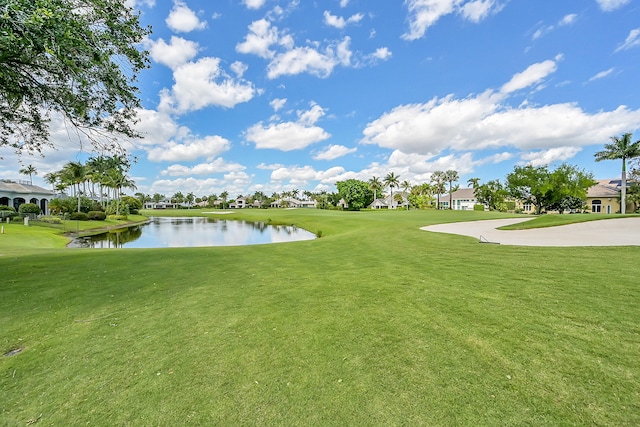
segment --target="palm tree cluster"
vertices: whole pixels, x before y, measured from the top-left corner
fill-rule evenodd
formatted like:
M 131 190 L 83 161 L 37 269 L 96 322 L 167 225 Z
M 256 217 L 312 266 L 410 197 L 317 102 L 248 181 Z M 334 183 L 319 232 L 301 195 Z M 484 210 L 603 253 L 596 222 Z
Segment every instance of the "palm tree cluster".
M 48 173 L 44 177 L 45 181 L 50 184 L 55 191 L 63 193 L 70 189 L 72 193 L 78 200 L 78 211 L 80 213 L 81 197 L 85 196 L 99 201 L 101 206 L 105 207 L 107 200 L 120 200 L 123 188 L 136 189 L 135 183 L 127 175 L 131 165 L 130 161 L 125 155 L 119 155 L 108 157 L 104 156 L 90 157 L 84 165 L 80 162 L 67 162 L 60 171 Z M 117 214 L 120 211 L 117 206 Z

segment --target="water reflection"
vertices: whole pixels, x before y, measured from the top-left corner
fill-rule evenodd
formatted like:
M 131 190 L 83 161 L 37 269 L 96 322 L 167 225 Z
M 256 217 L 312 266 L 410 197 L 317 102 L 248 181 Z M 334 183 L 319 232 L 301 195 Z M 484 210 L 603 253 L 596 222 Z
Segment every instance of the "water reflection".
M 314 239 L 315 235 L 305 230 L 292 226 L 279 226 L 269 225 L 262 222 L 233 221 L 229 220 L 195 217 L 153 217 L 148 224 L 129 227 L 98 235 L 79 238 L 74 239 L 68 246 L 78 248 L 147 248 L 180 247 L 233 246 L 287 242 Z

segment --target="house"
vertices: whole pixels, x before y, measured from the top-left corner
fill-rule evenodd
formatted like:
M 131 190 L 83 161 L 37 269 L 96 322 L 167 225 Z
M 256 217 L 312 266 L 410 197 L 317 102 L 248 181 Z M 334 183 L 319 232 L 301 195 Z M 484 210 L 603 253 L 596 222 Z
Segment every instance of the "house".
M 158 202 L 150 201 L 149 202 L 145 202 L 143 206 L 143 209 L 179 209 L 181 205 L 176 203 L 172 203 L 169 201 L 162 201 Z
M 234 209 L 242 209 L 247 207 L 248 206 L 247 201 L 245 197 L 238 197 L 238 198 L 229 204 L 229 208 Z
M 393 193 L 393 204 L 392 201 L 391 194 L 390 194 L 383 198 L 379 198 L 374 200 L 369 206 L 370 209 L 395 209 L 402 208 L 406 209 L 409 205 L 408 196 L 408 192 L 404 191 Z M 402 201 L 395 200 L 398 195 L 402 196 Z
M 452 206 L 453 210 L 473 210 L 475 205 L 479 203 L 475 195 L 475 188 L 463 188 L 455 191 L 451 193 L 451 198 Z M 445 194 L 440 196 L 440 209 L 449 209 L 449 204 L 450 198 L 449 194 Z
M 606 180 L 598 180 L 596 184 L 588 189 L 586 203 L 587 211 L 594 213 L 600 213 L 604 214 L 619 213 L 621 210 L 620 195 L 621 179 L 613 180 L 608 179 Z M 626 211 L 632 212 L 633 204 L 627 203 Z
M 30 181 L 14 180 L 8 180 L 4 179 L 0 181 L 0 205 L 12 206 L 18 211 L 20 205 L 27 203 L 32 203 L 38 205 L 44 214 L 49 214 L 49 202 L 56 197 L 54 192 L 32 184 Z
M 283 207 L 296 208 L 316 208 L 317 204 L 315 200 L 300 200 L 290 197 L 286 197 L 273 201 L 270 205 L 270 207 L 275 208 Z

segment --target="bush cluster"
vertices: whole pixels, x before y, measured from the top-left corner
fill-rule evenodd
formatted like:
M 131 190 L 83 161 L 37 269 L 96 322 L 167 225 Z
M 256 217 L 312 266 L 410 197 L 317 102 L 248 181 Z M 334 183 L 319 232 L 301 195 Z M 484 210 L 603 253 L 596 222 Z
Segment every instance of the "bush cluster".
M 24 214 L 36 214 L 36 215 L 41 213 L 41 209 L 40 208 L 37 204 L 29 203 L 24 203 L 19 206 L 19 213 Z
M 82 221 L 86 221 L 88 220 L 88 216 L 86 213 L 82 212 L 74 212 L 69 215 L 69 219 L 72 220 Z
M 103 221 L 106 219 L 106 213 L 101 211 L 89 211 L 87 214 L 88 220 Z

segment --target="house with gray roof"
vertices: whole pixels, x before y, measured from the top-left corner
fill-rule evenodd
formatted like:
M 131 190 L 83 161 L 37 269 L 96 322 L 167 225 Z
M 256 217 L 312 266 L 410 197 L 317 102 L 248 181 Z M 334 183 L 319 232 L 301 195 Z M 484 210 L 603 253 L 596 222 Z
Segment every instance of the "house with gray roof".
M 27 203 L 32 203 L 38 205 L 44 214 L 49 214 L 49 202 L 57 196 L 53 191 L 31 184 L 30 181 L 1 179 L 0 182 L 0 205 L 5 205 L 14 207 L 17 211 L 20 205 Z

